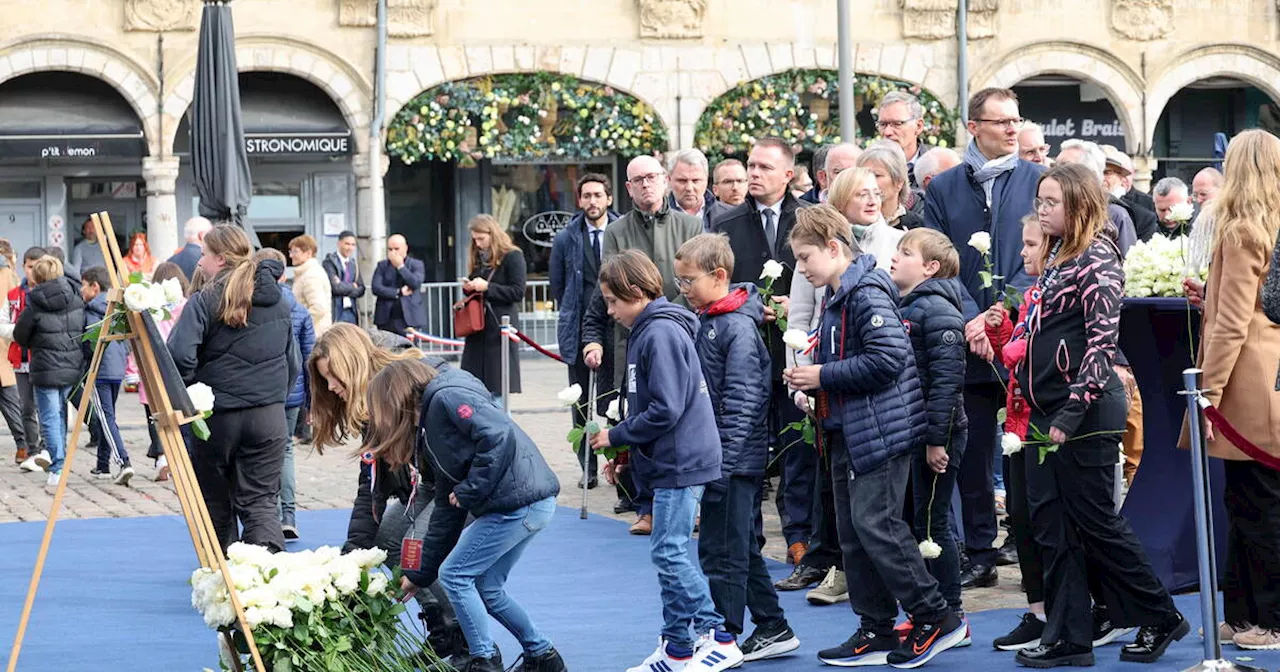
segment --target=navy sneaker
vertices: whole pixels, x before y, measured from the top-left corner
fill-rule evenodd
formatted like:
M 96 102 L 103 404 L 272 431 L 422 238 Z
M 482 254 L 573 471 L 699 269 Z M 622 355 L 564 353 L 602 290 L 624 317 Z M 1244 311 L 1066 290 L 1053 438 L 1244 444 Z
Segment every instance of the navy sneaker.
M 860 629 L 840 646 L 822 650 L 818 654 L 819 660 L 824 664 L 843 667 L 877 666 L 886 664 L 889 654 L 898 647 L 898 639 L 892 632 L 878 633 L 864 629 Z
M 888 654 L 887 661 L 890 666 L 901 669 L 909 669 L 918 667 L 926 663 L 938 654 L 961 643 L 966 638 L 966 624 L 953 612 L 949 612 L 941 622 L 925 623 L 916 621 L 911 632 L 897 649 Z

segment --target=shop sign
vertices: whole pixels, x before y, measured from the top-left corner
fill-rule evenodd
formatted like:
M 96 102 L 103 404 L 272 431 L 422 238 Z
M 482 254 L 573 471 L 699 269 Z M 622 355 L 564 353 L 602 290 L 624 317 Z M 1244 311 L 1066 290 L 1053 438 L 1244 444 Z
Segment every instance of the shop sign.
M 525 221 L 523 227 L 523 234 L 530 243 L 538 246 L 550 248 L 553 244 L 553 240 L 557 233 L 566 228 L 573 217 L 574 213 L 559 211 L 548 211 L 534 215 Z
M 307 154 L 335 156 L 352 154 L 351 137 L 349 133 L 340 134 L 280 134 L 260 135 L 250 134 L 246 135 L 246 152 L 252 156 L 263 156 Z
M 141 136 L 0 136 L 0 159 L 36 159 L 70 161 L 100 158 L 140 158 L 145 156 L 145 147 Z

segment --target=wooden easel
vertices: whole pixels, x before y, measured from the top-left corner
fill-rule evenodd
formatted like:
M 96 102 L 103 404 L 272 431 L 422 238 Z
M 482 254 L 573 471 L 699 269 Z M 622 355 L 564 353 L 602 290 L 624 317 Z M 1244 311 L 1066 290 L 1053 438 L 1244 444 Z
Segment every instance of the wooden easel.
M 142 381 L 146 388 L 153 417 L 200 566 L 220 571 L 228 590 L 236 617 L 257 671 L 266 671 L 229 572 L 228 566 L 203 498 L 180 430 L 183 425 L 197 420 L 199 416 L 187 417 L 175 409 L 167 390 L 141 314 L 129 311 L 127 317 L 128 327 L 126 333 L 100 336 L 95 346 L 73 428 L 67 441 L 63 475 L 56 490 L 7 666 L 7 672 L 15 672 L 21 648 L 76 452 L 81 428 L 84 424 L 103 354 L 111 341 L 129 341 Z M 124 290 L 129 281 L 108 212 L 90 215 L 98 238 L 105 249 L 105 265 L 113 287 L 108 291 L 106 313 L 109 319 L 124 302 Z M 233 654 L 236 649 L 229 635 L 224 635 Z

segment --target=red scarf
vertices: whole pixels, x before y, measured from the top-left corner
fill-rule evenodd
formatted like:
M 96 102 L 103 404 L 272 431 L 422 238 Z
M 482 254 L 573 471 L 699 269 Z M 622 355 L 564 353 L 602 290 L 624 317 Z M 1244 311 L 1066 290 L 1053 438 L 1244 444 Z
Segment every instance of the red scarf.
M 701 312 L 706 315 L 718 315 L 730 313 L 735 311 L 742 307 L 746 302 L 748 297 L 748 293 L 746 289 L 741 287 L 731 291 L 724 297 L 705 307 Z

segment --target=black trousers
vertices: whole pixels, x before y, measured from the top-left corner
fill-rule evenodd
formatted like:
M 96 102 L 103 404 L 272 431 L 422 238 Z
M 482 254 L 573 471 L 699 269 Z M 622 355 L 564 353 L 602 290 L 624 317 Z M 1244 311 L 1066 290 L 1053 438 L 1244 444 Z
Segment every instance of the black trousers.
M 1071 440 L 1039 464 L 1039 449 L 1033 445 L 1023 449 L 1030 518 L 1035 539 L 1042 549 L 1047 623 L 1042 642 L 1064 641 L 1087 647 L 1092 643 L 1092 604 L 1090 584 L 1115 625 L 1125 627 L 1165 624 L 1176 612 L 1171 597 L 1155 576 L 1145 553 L 1127 521 L 1114 508 L 1115 467 L 1119 458 L 1119 441 L 1126 425 L 1127 409 L 1122 388 L 1116 385 L 1095 399 L 1075 435 L 1079 438 L 1099 431 L 1116 433 Z M 1050 419 L 1033 412 L 1031 423 L 1047 432 Z
M 1027 469 L 1025 453 L 1036 452 L 1038 461 L 1038 448 L 1028 447 L 1006 459 L 1004 472 L 1007 495 L 1007 510 L 1010 523 L 1010 533 L 1014 536 L 1023 588 L 1029 604 L 1044 602 L 1044 569 L 1041 560 L 1041 548 L 1035 541 L 1032 530 L 1027 495 Z
M 998 441 L 996 415 L 1005 402 L 1005 392 L 998 382 L 966 385 L 964 389 L 964 403 L 969 422 L 969 437 L 965 455 L 961 458 L 958 484 L 961 500 L 961 519 L 965 547 L 971 563 L 991 566 L 995 565 L 997 550 L 994 545 L 998 532 L 994 495 L 993 457 Z
M 1256 462 L 1228 460 L 1224 462 L 1224 492 L 1228 529 L 1226 567 L 1223 584 L 1226 621 L 1234 623 L 1247 623 L 1270 629 L 1280 629 L 1280 474 Z
M 763 477 L 734 476 L 707 484 L 701 503 L 701 520 L 698 547 L 700 564 L 707 579 L 716 610 L 725 618 L 724 630 L 740 636 L 744 631 L 745 612 L 749 609 L 754 625 L 770 629 L 786 622 L 756 537 L 756 529 L 761 519 L 760 496 Z
M 843 572 L 843 559 L 838 535 L 831 472 L 831 453 L 828 445 L 817 459 L 819 471 L 815 486 L 813 516 L 812 521 L 813 533 L 808 550 L 805 555 L 802 564 L 825 571 L 834 566 Z
M 27 447 L 27 438 L 24 430 L 22 402 L 17 384 L 6 387 L 0 387 L 0 411 L 15 443 L 15 449 L 25 451 Z
M 207 421 L 210 431 L 209 441 L 196 441 L 193 453 L 193 466 L 215 529 L 224 550 L 237 541 L 263 546 L 274 552 L 284 551 L 285 543 L 276 509 L 287 434 L 283 402 L 255 408 L 216 411 Z M 237 518 L 244 531 L 238 530 Z
M 773 454 L 781 467 L 779 487 L 775 499 L 782 525 L 782 530 L 787 546 L 799 542 L 808 542 L 814 531 L 812 518 L 814 485 L 818 475 L 816 452 L 814 446 L 804 443 L 800 432 L 788 428 L 789 424 L 803 420 L 804 415 L 795 405 L 786 384 L 774 383 L 770 407 L 770 431 L 775 447 Z

